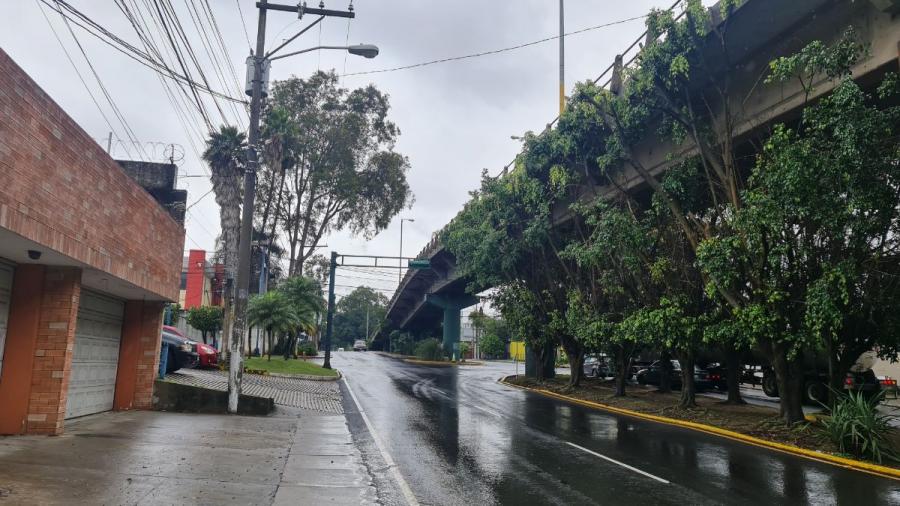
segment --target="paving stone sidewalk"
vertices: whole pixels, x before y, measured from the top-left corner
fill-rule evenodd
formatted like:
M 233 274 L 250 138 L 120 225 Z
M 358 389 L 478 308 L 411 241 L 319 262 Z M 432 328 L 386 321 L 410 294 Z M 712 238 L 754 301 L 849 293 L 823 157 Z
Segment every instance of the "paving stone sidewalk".
M 273 398 L 276 404 L 313 410 L 325 413 L 342 414 L 341 392 L 337 381 L 321 381 L 281 376 L 268 376 L 244 374 L 242 388 L 243 394 Z M 223 391 L 227 391 L 227 372 L 215 370 L 184 369 L 166 375 L 166 381 Z

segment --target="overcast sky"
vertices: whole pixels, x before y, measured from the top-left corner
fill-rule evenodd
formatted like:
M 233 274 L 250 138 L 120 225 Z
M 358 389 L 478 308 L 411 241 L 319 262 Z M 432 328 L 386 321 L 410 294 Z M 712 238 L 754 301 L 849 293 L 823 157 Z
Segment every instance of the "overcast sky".
M 340 233 L 327 239 L 328 249 L 347 254 L 398 255 L 400 216 L 416 220 L 404 225 L 404 256 L 412 256 L 464 205 L 470 191 L 477 188 L 483 167 L 494 175 L 513 159 L 521 144 L 510 136 L 540 130 L 557 113 L 558 42 L 550 41 L 513 51 L 401 71 L 344 77 L 344 87 L 357 87 L 372 83 L 391 96 L 391 118 L 403 132 L 395 149 L 409 157 L 412 167 L 408 177 L 416 199 L 413 207 L 401 213 L 389 228 L 370 241 Z M 329 18 L 289 46 L 295 50 L 318 45 L 344 45 L 349 33 L 349 42 L 378 44 L 382 54 L 372 61 L 335 51 L 319 51 L 274 62 L 271 78 L 304 77 L 317 69 L 335 69 L 341 74 L 376 70 L 503 48 L 550 37 L 558 33 L 558 2 L 554 0 L 355 0 L 356 20 Z M 155 73 L 73 27 L 104 85 L 138 140 L 144 144 L 148 157 L 162 158 L 164 144 L 174 143 L 184 147 L 184 159 L 178 162 L 180 175 L 195 176 L 208 173 L 196 154 L 203 149 L 197 134 L 187 134 Z M 89 134 L 104 144 L 110 130 L 44 18 L 37 0 L 5 1 L 0 18 L 0 46 L 42 86 Z M 569 91 L 576 82 L 595 77 L 644 30 L 643 20 L 637 20 L 566 37 L 566 80 Z M 645 15 L 652 7 L 668 7 L 673 0 L 566 0 L 566 32 Z M 249 50 L 236 1 L 240 1 L 249 37 L 256 43 L 256 2 L 249 0 L 210 0 L 234 67 L 243 84 L 244 61 Z M 198 248 L 212 250 L 219 227 L 217 207 L 211 194 L 192 207 L 187 215 L 185 249 Z M 119 137 L 128 139 L 59 15 L 44 6 L 47 16 Z M 122 13 L 109 1 L 68 0 L 70 4 L 124 39 L 139 45 L 134 31 Z M 288 12 L 269 12 L 267 45 L 271 48 L 306 24 Z M 208 61 L 183 0 L 172 1 L 202 63 Z M 212 187 L 206 177 L 182 177 L 178 186 L 189 191 L 188 203 L 194 203 Z M 372 285 L 388 290 L 396 286 L 396 277 L 359 273 L 356 278 L 346 277 L 336 283 L 350 286 L 365 282 L 359 278 L 381 279 Z M 191 114 L 187 131 L 205 130 L 196 113 Z M 127 142 L 114 143 L 115 158 L 126 158 Z M 327 0 L 326 8 L 346 9 L 349 0 Z M 214 78 L 211 64 L 207 69 L 214 89 L 224 89 Z M 231 122 L 236 114 L 225 109 Z M 213 122 L 222 122 L 216 112 Z

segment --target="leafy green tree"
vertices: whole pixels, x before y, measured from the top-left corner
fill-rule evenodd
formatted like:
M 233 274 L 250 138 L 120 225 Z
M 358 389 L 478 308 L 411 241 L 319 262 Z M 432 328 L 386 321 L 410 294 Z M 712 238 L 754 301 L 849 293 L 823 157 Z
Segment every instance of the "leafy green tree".
M 362 286 L 355 289 L 339 300 L 335 306 L 334 325 L 334 331 L 332 337 L 335 342 L 350 347 L 356 339 L 368 340 L 377 329 L 380 322 L 384 320 L 389 302 L 385 295 L 369 287 Z M 366 335 L 368 316 L 368 327 L 370 335 Z
M 186 320 L 189 325 L 200 331 L 204 343 L 207 344 L 207 336 L 210 335 L 214 336 L 216 332 L 220 329 L 222 325 L 223 313 L 221 307 L 211 306 L 200 306 L 189 309 Z
M 265 147 L 260 182 L 261 193 L 269 196 L 256 211 L 262 221 L 275 221 L 287 240 L 290 276 L 301 274 L 306 261 L 315 251 L 321 239 L 332 232 L 348 229 L 354 234 L 370 237 L 387 227 L 393 217 L 411 202 L 412 196 L 406 179 L 409 163 L 406 157 L 393 150 L 400 131 L 388 118 L 389 98 L 372 85 L 351 90 L 340 87 L 338 75 L 333 72 L 317 72 L 306 79 L 292 78 L 273 83 L 264 118 Z
M 486 334 L 480 339 L 479 344 L 482 356 L 488 358 L 498 358 L 504 356 L 506 349 L 504 342 L 495 334 L 490 333 Z

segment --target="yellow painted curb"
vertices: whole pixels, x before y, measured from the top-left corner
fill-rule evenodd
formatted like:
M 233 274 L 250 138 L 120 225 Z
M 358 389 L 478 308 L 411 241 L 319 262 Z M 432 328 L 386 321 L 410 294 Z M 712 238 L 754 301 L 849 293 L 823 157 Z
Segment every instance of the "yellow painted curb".
M 510 383 L 506 380 L 511 376 L 507 376 L 498 380 L 501 384 L 520 389 L 537 393 L 584 406 L 608 411 L 624 415 L 699 431 L 727 438 L 745 443 L 811 459 L 817 461 L 893 479 L 900 480 L 900 469 L 880 465 L 832 455 L 781 443 L 769 441 L 726 429 L 704 424 L 655 415 L 648 414 L 567 396 L 544 389 L 527 387 Z

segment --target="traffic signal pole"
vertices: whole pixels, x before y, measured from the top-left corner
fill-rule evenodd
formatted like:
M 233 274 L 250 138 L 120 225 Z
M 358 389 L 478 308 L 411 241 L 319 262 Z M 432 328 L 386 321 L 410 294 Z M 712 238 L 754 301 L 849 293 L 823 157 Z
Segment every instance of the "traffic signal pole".
M 258 167 L 258 150 L 263 83 L 266 60 L 265 43 L 267 10 L 293 12 L 301 16 L 305 13 L 324 17 L 331 16 L 350 18 L 355 17 L 354 13 L 321 9 L 307 8 L 303 5 L 287 5 L 271 4 L 264 0 L 256 3 L 258 10 L 258 24 L 256 50 L 253 56 L 253 68 L 249 133 L 248 131 L 247 164 L 244 174 L 244 185 L 241 229 L 239 239 L 238 269 L 235 288 L 236 293 L 234 309 L 235 316 L 232 326 L 229 353 L 228 413 L 237 413 L 241 387 L 243 366 L 242 345 L 247 326 L 247 310 L 251 272 L 251 241 L 256 188 L 256 175 Z

